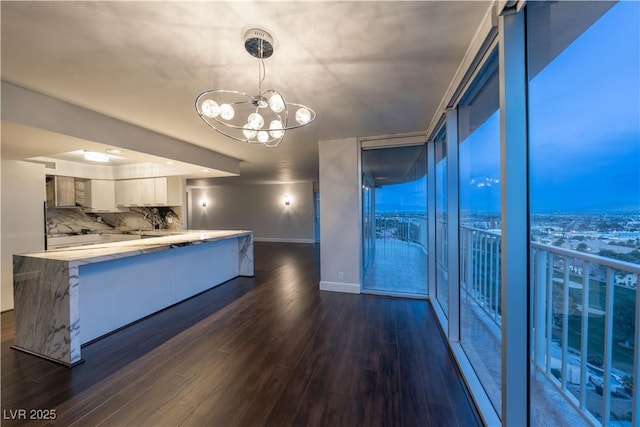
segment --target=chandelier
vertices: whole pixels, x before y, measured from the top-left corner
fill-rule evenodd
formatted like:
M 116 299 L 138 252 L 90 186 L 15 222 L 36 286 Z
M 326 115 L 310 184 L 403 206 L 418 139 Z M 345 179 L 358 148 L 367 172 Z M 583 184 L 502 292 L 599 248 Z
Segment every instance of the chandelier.
M 204 122 L 218 132 L 235 140 L 248 143 L 262 144 L 268 147 L 276 147 L 283 139 L 287 130 L 298 128 L 311 123 L 315 119 L 316 115 L 312 109 L 301 104 L 286 102 L 283 96 L 275 89 L 262 90 L 262 84 L 266 75 L 264 59 L 271 57 L 274 51 L 273 40 L 269 33 L 261 29 L 254 28 L 247 31 L 244 36 L 246 52 L 259 60 L 258 73 L 258 90 L 256 95 L 231 90 L 215 89 L 204 91 L 197 96 L 195 103 L 197 113 Z

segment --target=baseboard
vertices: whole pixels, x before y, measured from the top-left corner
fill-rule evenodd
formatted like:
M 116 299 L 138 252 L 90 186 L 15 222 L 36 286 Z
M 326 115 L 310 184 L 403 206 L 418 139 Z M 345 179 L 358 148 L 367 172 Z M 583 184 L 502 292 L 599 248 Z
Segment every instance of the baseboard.
M 335 282 L 321 281 L 319 286 L 321 291 L 328 291 L 357 294 L 360 294 L 360 284 L 354 283 L 347 283 Z
M 289 243 L 314 243 L 316 242 L 312 239 L 299 239 L 277 238 L 273 238 L 255 237 L 254 235 L 254 242 L 266 242 Z

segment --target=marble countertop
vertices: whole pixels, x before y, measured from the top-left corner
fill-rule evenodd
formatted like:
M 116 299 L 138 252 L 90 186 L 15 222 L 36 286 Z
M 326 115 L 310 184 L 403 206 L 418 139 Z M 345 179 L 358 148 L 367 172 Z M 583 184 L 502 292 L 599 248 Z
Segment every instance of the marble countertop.
M 32 253 L 18 254 L 22 256 L 45 259 L 74 262 L 78 265 L 87 264 L 166 250 L 173 247 L 194 245 L 200 243 L 239 237 L 252 234 L 252 231 L 240 230 L 189 230 L 181 233 L 143 239 L 79 246 Z

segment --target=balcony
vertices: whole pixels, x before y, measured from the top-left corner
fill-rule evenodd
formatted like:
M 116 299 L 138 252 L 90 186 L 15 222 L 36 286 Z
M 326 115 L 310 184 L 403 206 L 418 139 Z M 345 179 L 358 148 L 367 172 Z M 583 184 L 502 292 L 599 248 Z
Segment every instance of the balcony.
M 634 409 L 634 372 L 638 372 L 638 361 L 634 352 L 638 334 L 635 309 L 638 305 L 637 280 L 640 273 L 640 265 L 602 257 L 579 251 L 533 242 L 530 247 L 531 319 L 531 408 L 533 425 L 597 425 L 631 426 Z M 497 412 L 501 411 L 501 359 L 490 355 L 501 355 L 501 236 L 499 232 L 460 226 L 461 338 L 467 356 Z M 409 214 L 376 214 L 374 231 L 364 243 L 365 251 L 370 250 L 364 282 L 366 289 L 400 293 L 424 293 L 426 277 L 427 218 L 421 215 Z M 446 244 L 443 221 L 436 221 L 437 258 L 444 259 Z M 439 273 L 446 275 L 446 265 L 438 265 Z M 464 341 L 474 344 L 465 346 Z
M 374 293 L 385 293 L 408 296 L 426 296 L 427 290 L 426 282 L 427 262 L 427 219 L 425 215 L 403 213 L 375 214 L 375 237 L 372 232 L 364 235 L 369 237 L 364 240 L 364 261 L 365 265 L 363 281 L 363 286 L 366 291 Z
M 639 265 L 534 242 L 531 246 L 530 278 L 532 307 L 531 314 L 531 335 L 532 367 L 531 386 L 532 416 L 535 425 L 577 425 L 581 424 L 631 426 L 634 409 L 634 372 L 638 372 L 638 361 L 634 354 L 634 346 L 638 334 L 635 310 L 638 304 L 637 278 L 640 273 Z M 500 351 L 501 302 L 501 241 L 499 233 L 460 226 L 461 319 L 463 339 L 473 341 L 475 351 L 466 352 L 491 400 L 497 403 L 496 410 L 500 411 L 500 360 L 486 356 Z

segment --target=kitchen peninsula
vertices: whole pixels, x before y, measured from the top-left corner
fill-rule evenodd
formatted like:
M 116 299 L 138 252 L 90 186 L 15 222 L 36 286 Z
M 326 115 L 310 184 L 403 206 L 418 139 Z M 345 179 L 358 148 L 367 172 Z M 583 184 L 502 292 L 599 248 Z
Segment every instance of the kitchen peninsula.
M 84 246 L 13 256 L 16 334 L 14 348 L 70 366 L 81 362 L 81 345 L 100 337 L 142 318 L 238 276 L 254 276 L 252 231 L 220 231 L 202 230 L 138 240 Z

